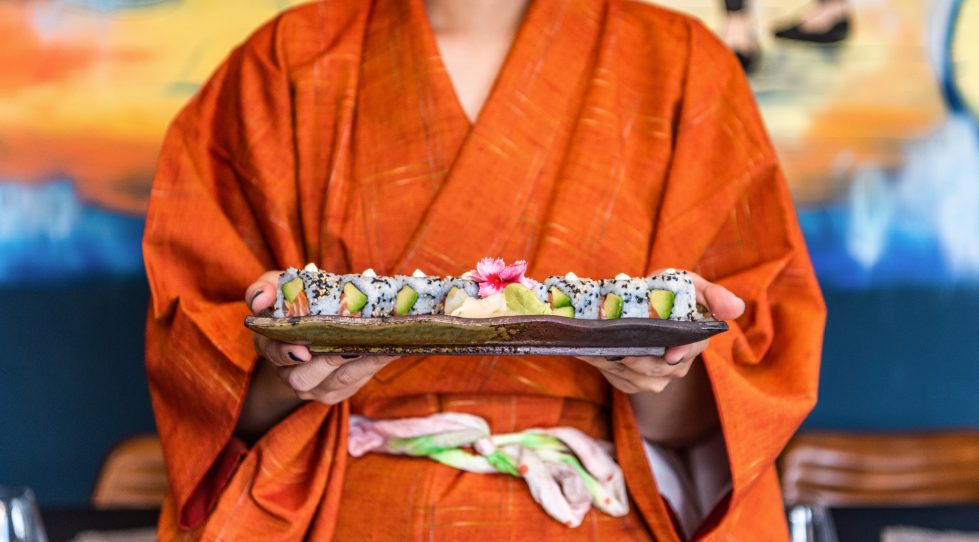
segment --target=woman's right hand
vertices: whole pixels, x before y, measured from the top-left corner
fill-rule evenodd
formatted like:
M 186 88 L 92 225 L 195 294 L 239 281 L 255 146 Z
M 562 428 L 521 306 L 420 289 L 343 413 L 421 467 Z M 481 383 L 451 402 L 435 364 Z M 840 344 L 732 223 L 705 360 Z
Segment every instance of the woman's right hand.
M 397 358 L 389 356 L 360 356 L 349 358 L 332 355 L 313 355 L 306 346 L 276 341 L 254 332 L 253 339 L 255 349 L 260 357 L 275 366 L 279 377 L 300 399 L 319 402 L 330 405 L 336 404 L 352 396 L 378 372 Z M 246 290 L 246 302 L 253 313 L 257 315 L 262 311 L 271 308 L 276 300 L 279 271 L 271 271 L 264 274 Z

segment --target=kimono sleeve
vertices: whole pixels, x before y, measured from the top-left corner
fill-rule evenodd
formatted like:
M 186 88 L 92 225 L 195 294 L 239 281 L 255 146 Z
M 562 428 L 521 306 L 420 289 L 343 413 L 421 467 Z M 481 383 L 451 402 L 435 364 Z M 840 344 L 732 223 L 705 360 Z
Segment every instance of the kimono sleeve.
M 649 268 L 676 267 L 696 270 L 709 280 L 723 285 L 747 301 L 746 314 L 731 325 L 731 330 L 712 339 L 703 357 L 712 383 L 728 453 L 733 483 L 730 507 L 734 509 L 762 474 L 771 474 L 777 456 L 815 404 L 825 315 L 825 308 L 785 180 L 759 114 L 753 94 L 734 56 L 703 25 L 691 23 L 688 72 L 677 127 L 673 161 L 658 221 Z
M 207 84 L 173 122 L 166 137 L 151 194 L 143 242 L 144 257 L 151 293 L 147 327 L 147 369 L 152 402 L 164 451 L 172 497 L 178 507 L 181 525 L 186 528 L 202 523 L 247 448 L 232 435 L 256 360 L 250 333 L 242 324 L 249 311 L 243 299 L 245 288 L 266 271 L 302 262 L 295 205 L 295 167 L 289 85 L 277 54 L 277 26 L 269 24 L 232 53 Z

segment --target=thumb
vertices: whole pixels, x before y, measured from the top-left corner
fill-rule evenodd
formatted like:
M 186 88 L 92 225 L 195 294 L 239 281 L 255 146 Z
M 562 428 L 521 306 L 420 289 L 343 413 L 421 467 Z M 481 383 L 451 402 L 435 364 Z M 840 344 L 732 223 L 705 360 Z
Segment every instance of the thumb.
M 722 320 L 734 320 L 740 317 L 744 314 L 746 307 L 745 301 L 724 287 L 713 283 L 708 283 L 702 292 L 708 308 L 717 319 Z
M 711 282 L 694 272 L 688 272 L 692 279 L 696 290 L 698 303 L 705 304 L 716 319 L 723 320 L 735 320 L 744 314 L 746 307 L 745 301 L 723 286 Z
M 281 272 L 277 271 L 270 271 L 265 273 L 255 282 L 250 285 L 246 290 L 245 297 L 245 301 L 251 311 L 257 315 L 262 311 L 273 306 L 277 297 L 278 277 Z

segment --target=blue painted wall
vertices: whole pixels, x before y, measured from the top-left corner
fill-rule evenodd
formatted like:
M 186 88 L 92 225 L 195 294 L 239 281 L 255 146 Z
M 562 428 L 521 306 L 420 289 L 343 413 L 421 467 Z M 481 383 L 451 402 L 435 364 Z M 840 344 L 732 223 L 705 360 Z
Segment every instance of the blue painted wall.
M 129 435 L 154 431 L 143 366 L 143 334 L 147 289 L 144 279 L 114 279 L 78 282 L 84 286 L 55 287 L 42 291 L 30 286 L 0 289 L 0 357 L 0 484 L 31 484 L 45 505 L 75 505 L 87 502 L 97 469 L 110 446 Z M 823 367 L 820 404 L 807 422 L 809 428 L 893 429 L 979 426 L 979 298 L 979 290 L 892 289 L 884 291 L 826 292 L 830 314 Z
M 904 287 L 895 289 L 848 292 L 825 292 L 829 312 L 820 385 L 820 401 L 805 425 L 811 428 L 882 429 L 979 427 L 979 288 L 933 289 Z
M 44 506 L 82 504 L 88 500 L 99 465 L 113 444 L 133 434 L 155 432 L 146 384 L 143 348 L 144 326 L 148 295 L 145 279 L 140 277 L 124 279 L 80 280 L 64 286 L 42 287 L 33 285 L 0 288 L 0 485 L 32 485 Z

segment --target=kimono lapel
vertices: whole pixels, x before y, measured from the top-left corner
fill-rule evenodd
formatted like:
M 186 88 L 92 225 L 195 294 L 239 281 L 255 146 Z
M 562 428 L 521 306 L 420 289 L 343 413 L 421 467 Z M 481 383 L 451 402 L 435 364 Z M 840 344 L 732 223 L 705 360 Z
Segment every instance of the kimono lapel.
M 674 109 L 680 101 L 684 66 L 676 61 L 676 52 L 644 37 L 646 30 L 622 12 L 622 3 L 611 1 L 609 5 L 593 72 L 582 104 L 557 187 L 554 191 L 537 250 L 531 262 L 531 275 L 541 277 L 574 271 L 580 275 L 593 277 L 610 276 L 623 272 L 636 276 L 648 272 L 650 247 L 672 151 Z
M 395 267 L 402 270 L 420 268 L 434 274 L 457 274 L 470 268 L 480 257 L 491 255 L 512 259 L 529 258 L 533 254 L 552 191 L 591 71 L 605 11 L 605 0 L 549 0 L 532 3 L 494 87 L 477 120 L 462 145 L 444 183 L 434 196 L 426 214 L 417 226 Z M 454 95 L 445 101 L 462 116 L 462 109 Z M 426 22 L 427 43 L 434 48 L 434 39 Z M 415 11 L 423 9 L 421 0 L 414 0 Z M 442 68 L 442 79 L 451 85 Z
M 360 82 L 358 87 L 353 142 L 353 181 L 343 228 L 344 249 L 352 271 L 373 267 L 379 272 L 394 273 L 394 264 L 444 182 L 471 125 L 458 102 L 431 35 L 423 4 L 401 0 L 375 0 L 365 33 Z

